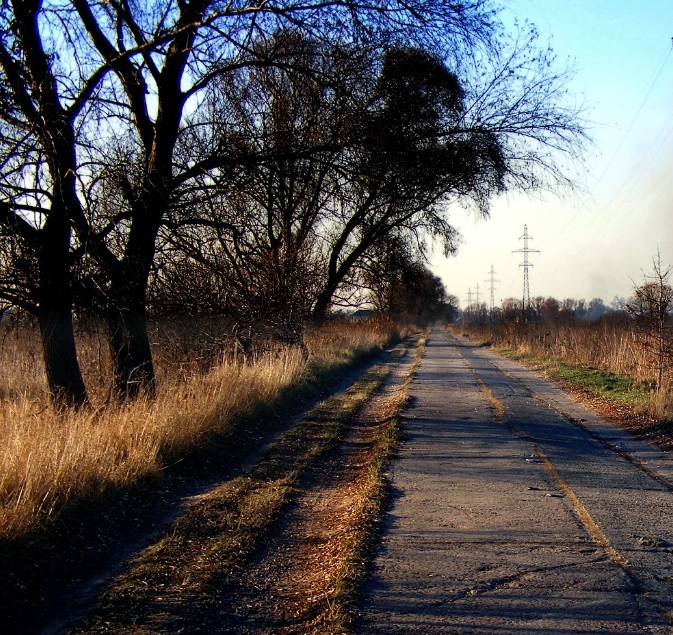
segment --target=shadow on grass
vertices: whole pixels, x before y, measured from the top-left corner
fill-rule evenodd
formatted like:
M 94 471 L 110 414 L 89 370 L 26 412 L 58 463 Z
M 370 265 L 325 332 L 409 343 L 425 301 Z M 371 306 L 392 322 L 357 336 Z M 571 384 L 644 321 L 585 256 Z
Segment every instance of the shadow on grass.
M 204 444 L 172 462 L 160 475 L 146 478 L 124 488 L 109 486 L 98 496 L 73 499 L 47 522 L 17 540 L 0 540 L 0 621 L 7 633 L 63 632 L 81 617 L 114 576 L 124 570 L 125 564 L 133 555 L 156 539 L 166 527 L 180 515 L 192 497 L 236 476 L 253 463 L 277 436 L 290 428 L 298 416 L 321 400 L 342 390 L 384 354 L 379 348 L 355 354 L 350 360 L 334 367 L 310 369 L 303 381 L 287 387 L 276 400 L 261 407 L 227 433 L 210 437 Z

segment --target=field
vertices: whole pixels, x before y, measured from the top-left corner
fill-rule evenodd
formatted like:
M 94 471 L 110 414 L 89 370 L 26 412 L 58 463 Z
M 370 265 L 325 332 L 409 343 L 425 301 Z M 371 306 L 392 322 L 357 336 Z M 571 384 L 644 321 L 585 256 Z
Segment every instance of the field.
M 242 444 L 251 420 L 263 418 L 274 420 L 279 412 L 316 395 L 348 369 L 399 335 L 391 323 L 380 321 L 333 323 L 307 330 L 308 359 L 297 349 L 267 343 L 246 359 L 242 358 L 232 340 L 224 335 L 221 323 L 206 320 L 196 328 L 193 320 L 187 324 L 176 321 L 154 325 L 152 333 L 159 385 L 156 400 L 143 399 L 129 404 L 115 404 L 108 399 L 109 369 L 104 334 L 91 326 L 80 329 L 78 350 L 93 407 L 79 411 L 56 412 L 49 406 L 42 371 L 38 337 L 30 327 L 3 327 L 0 345 L 4 362 L 0 381 L 0 540 L 15 540 L 54 518 L 60 511 L 77 501 L 128 488 L 204 451 L 213 439 L 227 437 L 232 448 Z

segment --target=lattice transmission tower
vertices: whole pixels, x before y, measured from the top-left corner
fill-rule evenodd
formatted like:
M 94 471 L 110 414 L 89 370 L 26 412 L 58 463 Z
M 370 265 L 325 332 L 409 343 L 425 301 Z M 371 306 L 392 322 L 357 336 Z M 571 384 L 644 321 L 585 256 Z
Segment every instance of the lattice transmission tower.
M 489 318 L 492 319 L 494 308 L 494 298 L 495 284 L 502 281 L 495 279 L 496 271 L 495 273 L 493 265 L 490 266 L 489 278 L 485 282 L 489 283 L 490 299 Z
M 528 233 L 527 225 L 524 225 L 524 234 L 518 239 L 523 241 L 524 245 L 522 249 L 515 250 L 511 253 L 524 253 L 524 261 L 519 265 L 523 268 L 524 274 L 522 308 L 522 315 L 525 322 L 527 316 L 529 322 L 531 317 L 530 304 L 529 271 L 529 268 L 533 266 L 529 259 L 529 254 L 534 253 L 540 253 L 539 250 L 529 248 L 529 241 L 534 239 Z

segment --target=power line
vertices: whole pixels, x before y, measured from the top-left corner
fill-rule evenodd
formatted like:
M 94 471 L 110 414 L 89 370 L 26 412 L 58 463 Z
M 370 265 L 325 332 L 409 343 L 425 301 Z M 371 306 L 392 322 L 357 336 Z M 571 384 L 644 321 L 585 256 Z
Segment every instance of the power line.
M 589 242 L 586 246 L 577 250 L 574 255 L 586 250 L 599 235 L 604 235 L 607 229 L 611 234 L 616 233 L 617 229 L 621 227 L 633 209 L 625 205 L 634 191 L 642 182 L 643 178 L 652 164 L 658 157 L 673 132 L 673 113 L 667 121 L 659 130 L 655 141 L 650 144 L 645 152 L 646 160 L 641 163 L 638 170 L 633 172 L 629 179 L 625 180 L 617 191 L 604 206 L 604 211 L 611 213 L 593 233 Z M 655 191 L 656 187 L 649 190 Z M 643 201 L 639 201 L 640 206 Z M 661 179 L 656 183 L 660 183 Z
M 617 157 L 621 152 L 625 142 L 643 111 L 668 62 L 673 54 L 673 38 L 671 38 L 671 45 L 667 48 L 653 73 L 647 90 L 627 128 L 623 133 L 617 145 L 601 173 L 587 194 L 582 198 L 569 222 L 566 223 L 563 238 L 572 229 L 574 222 L 581 211 L 590 209 L 588 201 L 593 200 L 593 196 L 612 166 Z M 616 194 L 614 194 L 609 204 L 603 206 L 602 212 L 594 216 L 591 220 L 591 226 L 601 222 L 603 213 L 608 214 L 608 219 L 603 222 L 594 237 L 602 233 L 606 226 L 614 221 L 611 205 L 628 184 L 632 185 L 627 193 L 628 195 L 635 186 L 633 173 L 630 178 L 624 181 Z M 637 183 L 647 169 L 641 165 L 641 170 L 635 181 Z M 584 251 L 587 247 L 582 247 L 576 253 Z M 649 152 L 650 158 L 650 164 L 653 158 Z M 668 127 L 670 120 L 663 127 Z M 661 141 L 661 134 L 657 138 Z M 623 200 L 628 196 L 624 195 Z
M 529 277 L 529 268 L 533 266 L 529 259 L 529 254 L 534 253 L 540 253 L 539 250 L 531 249 L 528 244 L 533 238 L 528 233 L 527 225 L 524 225 L 524 234 L 518 239 L 524 241 L 524 247 L 518 250 L 514 250 L 512 253 L 524 253 L 524 262 L 520 264 L 524 271 L 523 291 L 522 310 L 524 321 L 527 313 L 529 322 L 530 320 L 530 300 Z
M 635 124 L 643 110 L 666 65 L 673 52 L 673 37 L 672 44 L 665 53 L 659 66 L 655 72 L 648 89 L 645 94 L 637 110 L 620 140 L 617 146 L 597 181 L 595 182 L 589 195 L 591 197 L 610 169 L 614 161 L 624 145 L 626 139 L 633 129 Z

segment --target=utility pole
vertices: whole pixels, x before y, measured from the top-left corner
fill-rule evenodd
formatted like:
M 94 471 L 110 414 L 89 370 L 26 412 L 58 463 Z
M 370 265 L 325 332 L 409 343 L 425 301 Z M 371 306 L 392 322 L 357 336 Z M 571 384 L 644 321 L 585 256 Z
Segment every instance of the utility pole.
M 471 314 L 472 296 L 472 292 L 471 288 L 468 289 L 467 298 L 467 304 L 466 308 L 464 312 L 464 318 L 466 315 L 468 319 L 468 321 Z
M 529 259 L 529 254 L 534 253 L 540 253 L 539 250 L 529 248 L 529 241 L 534 239 L 528 234 L 527 225 L 524 225 L 524 234 L 518 239 L 524 241 L 524 245 L 522 249 L 515 250 L 511 253 L 524 253 L 524 262 L 520 264 L 524 271 L 523 295 L 522 304 L 522 317 L 525 322 L 527 313 L 529 322 L 531 315 L 530 310 L 530 300 L 529 277 L 529 268 L 533 266 Z
M 484 281 L 489 283 L 490 293 L 490 302 L 489 317 L 492 322 L 494 307 L 494 297 L 495 283 L 501 282 L 500 280 L 496 280 L 495 276 L 496 273 L 492 264 L 491 266 L 489 274 L 489 278 Z

